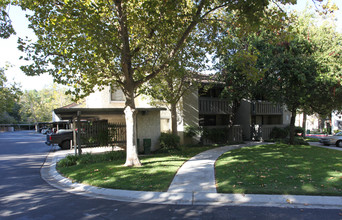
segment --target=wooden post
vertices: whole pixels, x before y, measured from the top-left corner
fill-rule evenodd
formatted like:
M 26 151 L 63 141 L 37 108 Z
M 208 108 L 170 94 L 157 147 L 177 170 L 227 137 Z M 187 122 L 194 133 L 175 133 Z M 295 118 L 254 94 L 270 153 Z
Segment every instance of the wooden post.
M 76 120 L 75 122 L 76 118 L 74 117 L 73 116 L 72 122 L 73 136 L 73 144 L 75 151 L 75 157 L 77 154 L 77 150 L 76 135 L 76 129 L 75 131 L 76 127 Z
M 77 111 L 77 141 L 78 149 L 78 153 L 80 156 L 82 152 L 81 149 L 81 123 L 80 121 L 81 111 Z

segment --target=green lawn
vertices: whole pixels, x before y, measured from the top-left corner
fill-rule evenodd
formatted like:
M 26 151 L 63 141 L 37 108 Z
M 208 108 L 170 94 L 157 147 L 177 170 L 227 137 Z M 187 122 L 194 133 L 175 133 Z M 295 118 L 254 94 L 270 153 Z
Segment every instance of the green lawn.
M 114 156 L 115 160 L 108 159 L 100 155 L 84 155 L 76 160 L 78 165 L 64 167 L 60 167 L 63 162 L 56 166 L 58 171 L 63 175 L 77 182 L 105 188 L 147 191 L 167 191 L 168 188 L 176 172 L 182 164 L 193 156 L 203 151 L 213 148 L 214 147 L 192 147 L 190 148 L 185 148 L 181 151 L 172 153 L 156 154 L 140 157 L 143 167 L 126 167 L 122 166 L 125 161 L 124 156 Z M 74 156 L 68 159 L 74 160 Z M 117 153 L 111 152 L 112 156 Z
M 303 145 L 292 146 L 284 144 L 253 146 L 227 152 L 220 157 L 216 163 L 216 177 L 219 193 L 245 193 L 278 194 L 317 195 L 333 195 L 342 196 L 342 152 L 335 150 Z M 82 157 L 70 157 L 57 165 L 57 169 L 65 176 L 77 182 L 105 188 L 150 191 L 167 191 L 168 187 L 177 171 L 182 164 L 193 156 L 212 147 L 195 147 L 191 148 L 185 148 L 181 151 L 170 154 L 165 153 L 145 156 L 140 156 L 143 167 L 123 167 L 125 160 L 124 152 L 113 152 L 107 155 L 82 155 Z M 66 161 L 77 165 L 62 167 Z
M 275 145 L 264 145 L 253 147 L 244 148 L 228 152 L 221 156 L 216 163 L 216 179 L 219 193 L 224 193 L 289 194 L 306 195 L 333 195 L 342 196 L 342 151 L 321 148 L 312 146 L 300 145 L 292 146 L 284 144 L 277 144 Z

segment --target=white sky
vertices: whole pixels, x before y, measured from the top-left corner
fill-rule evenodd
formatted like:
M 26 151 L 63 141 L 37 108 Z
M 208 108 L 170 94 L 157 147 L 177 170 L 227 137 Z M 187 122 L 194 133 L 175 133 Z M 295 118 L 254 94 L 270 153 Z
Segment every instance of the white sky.
M 13 66 L 6 71 L 6 75 L 9 82 L 15 82 L 21 84 L 23 90 L 30 90 L 35 89 L 39 90 L 45 87 L 48 87 L 52 85 L 53 81 L 52 77 L 46 74 L 39 76 L 27 76 L 21 71 L 19 67 L 25 64 L 24 61 L 20 61 L 19 58 L 21 56 L 26 56 L 17 49 L 17 41 L 18 37 L 25 38 L 26 35 L 31 39 L 35 37 L 32 31 L 28 27 L 28 22 L 25 16 L 25 12 L 23 12 L 20 8 L 11 6 L 9 13 L 12 20 L 12 23 L 17 34 L 18 35 L 12 36 L 8 39 L 0 39 L 0 66 L 3 67 L 8 63 Z M 332 2 L 336 3 L 340 10 L 334 13 L 336 16 L 339 22 L 337 23 L 338 27 L 338 31 L 342 32 L 342 0 L 332 0 Z M 297 6 L 291 6 L 299 11 L 303 10 L 306 6 L 307 0 L 297 0 L 298 2 Z M 312 4 L 312 0 L 309 0 L 309 3 Z

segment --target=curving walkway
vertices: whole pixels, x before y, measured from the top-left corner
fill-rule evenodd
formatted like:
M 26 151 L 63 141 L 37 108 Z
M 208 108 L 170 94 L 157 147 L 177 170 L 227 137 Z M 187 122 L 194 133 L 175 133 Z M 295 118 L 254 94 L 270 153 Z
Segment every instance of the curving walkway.
M 107 189 L 76 183 L 74 183 L 70 180 L 61 176 L 56 170 L 56 164 L 58 160 L 74 152 L 72 151 L 59 151 L 51 152 L 48 157 L 41 170 L 41 177 L 53 186 L 72 193 L 88 196 L 113 200 L 124 201 L 147 203 L 170 204 L 199 205 L 228 205 L 232 206 L 236 205 L 253 206 L 285 207 L 308 208 L 342 209 L 342 197 L 334 196 L 308 196 L 286 195 L 268 195 L 246 194 L 221 194 L 217 193 L 215 184 L 214 167 L 215 162 L 220 155 L 230 150 L 236 149 L 248 146 L 263 144 L 250 142 L 246 144 L 227 146 L 209 150 L 201 153 L 195 156 L 185 163 L 184 163 L 175 176 L 167 192 L 150 192 L 123 190 Z M 89 149 L 85 151 L 101 151 L 112 150 L 104 148 L 100 149 L 99 148 Z
M 247 146 L 256 145 L 255 143 L 251 143 L 244 145 L 234 145 L 216 148 L 201 153 L 193 157 L 185 163 L 182 166 L 178 171 L 171 184 L 167 192 L 178 193 L 193 193 L 198 192 L 217 193 L 216 187 L 215 174 L 215 161 L 224 153 L 228 151 L 240 148 Z

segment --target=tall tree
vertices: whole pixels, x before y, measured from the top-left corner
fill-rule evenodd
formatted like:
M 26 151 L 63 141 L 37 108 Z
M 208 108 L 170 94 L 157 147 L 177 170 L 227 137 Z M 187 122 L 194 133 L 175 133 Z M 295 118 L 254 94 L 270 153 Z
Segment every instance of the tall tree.
M 52 119 L 52 111 L 57 108 L 62 107 L 71 103 L 72 103 L 72 98 L 70 95 L 66 95 L 66 89 L 58 86 L 54 84 L 49 88 L 45 88 L 41 90 L 37 91 L 38 90 L 32 90 L 26 91 L 21 95 L 19 103 L 21 107 L 20 112 L 21 118 L 26 122 L 32 123 L 43 122 L 50 122 Z
M 216 28 L 211 28 L 215 25 L 212 25 L 210 29 L 207 29 L 200 37 L 200 33 L 195 33 L 195 36 L 190 36 L 190 39 L 194 37 L 198 40 L 193 39 L 192 42 L 197 41 L 197 46 L 192 44 L 188 45 L 169 63 L 168 68 L 164 69 L 159 75 L 151 80 L 142 87 L 141 92 L 150 96 L 152 100 L 151 104 L 158 106 L 158 105 L 167 106 L 171 113 L 171 130 L 173 135 L 178 135 L 178 119 L 177 106 L 183 96 L 198 88 L 200 72 L 207 68 L 206 63 L 209 62 L 208 58 L 209 50 L 213 43 L 212 41 L 203 36 L 209 33 L 209 32 L 214 33 Z
M 312 55 L 315 60 L 318 64 L 317 70 L 320 76 L 316 79 L 317 83 L 317 86 L 315 90 L 315 94 L 311 96 L 310 104 L 311 103 L 310 109 L 319 114 L 324 118 L 330 116 L 333 110 L 342 110 L 342 102 L 341 104 L 342 94 L 341 80 L 342 72 L 342 34 L 336 31 L 336 25 L 333 14 L 331 15 L 317 18 L 314 14 L 307 12 L 298 15 L 298 19 L 296 23 L 296 28 L 298 33 L 311 42 L 314 51 Z
M 5 75 L 5 70 L 4 68 L 0 68 L 0 114 L 2 115 L 2 119 L 0 119 L 4 124 L 8 122 L 12 123 L 17 121 L 12 117 L 11 116 L 12 111 L 16 108 L 16 103 L 21 93 L 20 88 L 19 90 L 18 85 L 14 84 L 9 84 Z
M 296 36 L 290 41 L 285 41 L 276 45 L 269 44 L 265 39 L 258 40 L 256 45 L 261 54 L 259 62 L 259 65 L 264 66 L 266 65 L 267 69 L 263 78 L 259 83 L 259 85 L 264 92 L 262 95 L 272 102 L 284 104 L 292 112 L 290 123 L 290 144 L 294 144 L 294 131 L 296 114 L 298 109 L 302 109 L 308 101 L 312 93 L 315 89 L 315 80 L 318 75 L 317 70 L 317 64 L 312 56 L 313 51 L 311 44 L 306 40 L 300 39 Z
M 24 0 L 19 3 L 25 9 L 33 10 L 34 14 L 28 17 L 31 23 L 30 27 L 34 30 L 38 40 L 34 43 L 29 43 L 22 41 L 21 49 L 29 54 L 27 58 L 33 60 L 33 64 L 22 69 L 29 75 L 38 75 L 48 71 L 58 83 L 73 85 L 72 92 L 78 96 L 85 96 L 94 91 L 95 86 L 101 88 L 106 85 L 114 85 L 122 89 L 126 98 L 125 116 L 127 131 L 127 149 L 126 166 L 140 166 L 136 144 L 135 120 L 136 110 L 134 99 L 137 94 L 137 89 L 167 68 L 169 64 L 185 46 L 194 42 L 188 41 L 190 34 L 198 28 L 198 24 L 207 19 L 215 19 L 215 13 L 232 13 L 240 23 L 256 23 L 263 14 L 264 9 L 268 6 L 269 0 L 255 1 L 251 0 L 245 1 L 200 0 L 196 1 L 187 0 L 167 1 L 144 0 L 130 1 L 117 0 L 113 1 L 100 0 L 92 1 L 88 0 L 76 1 L 52 1 Z M 279 0 L 284 3 L 291 2 L 293 0 Z

